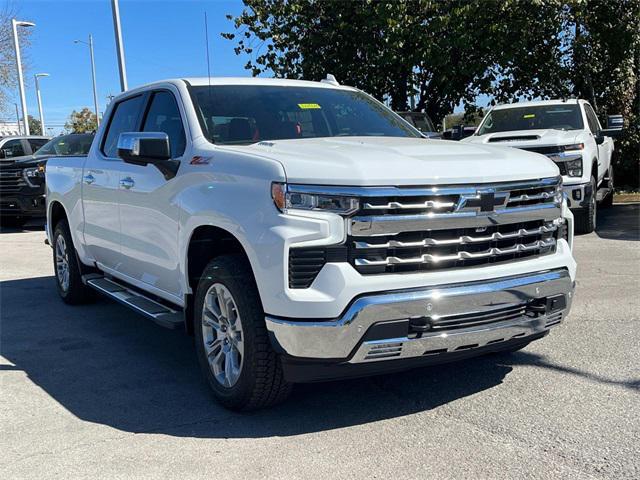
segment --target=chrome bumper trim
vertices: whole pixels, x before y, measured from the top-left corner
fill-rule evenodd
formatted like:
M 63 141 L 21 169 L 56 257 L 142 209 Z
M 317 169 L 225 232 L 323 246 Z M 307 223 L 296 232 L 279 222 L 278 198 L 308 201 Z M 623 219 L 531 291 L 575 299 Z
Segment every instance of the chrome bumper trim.
M 476 212 L 470 211 L 451 213 L 436 213 L 417 215 L 393 215 L 357 216 L 349 219 L 349 234 L 357 236 L 391 235 L 406 232 L 437 230 L 451 228 L 487 227 L 496 225 L 537 220 L 551 221 L 561 216 L 561 204 L 555 203 L 540 204 L 532 206 L 513 207 L 496 210 L 492 213 L 487 215 L 480 215 Z
M 558 312 L 565 316 L 569 312 L 573 289 L 573 284 L 566 268 L 465 284 L 458 284 L 391 292 L 361 297 L 354 301 L 341 317 L 324 321 L 306 321 L 266 317 L 266 326 L 279 350 L 293 357 L 332 360 L 348 359 L 352 362 L 373 361 L 389 357 L 369 355 L 373 347 L 400 351 L 391 358 L 404 358 L 422 356 L 426 352 L 445 348 L 449 351 L 485 345 L 501 339 L 522 338 L 541 332 L 558 323 Z M 536 299 L 549 297 L 558 294 L 565 294 L 566 308 L 549 316 L 541 315 L 534 318 L 524 316 L 508 321 L 455 330 L 423 334 L 422 338 L 387 339 L 373 342 L 361 342 L 367 331 L 375 323 L 427 316 L 431 317 L 470 314 L 480 314 L 500 308 L 521 305 Z
M 567 199 L 569 208 L 577 209 L 585 207 L 591 201 L 592 190 L 591 185 L 588 181 L 587 183 L 563 185 L 563 193 Z M 576 198 L 575 192 L 579 192 L 579 198 Z

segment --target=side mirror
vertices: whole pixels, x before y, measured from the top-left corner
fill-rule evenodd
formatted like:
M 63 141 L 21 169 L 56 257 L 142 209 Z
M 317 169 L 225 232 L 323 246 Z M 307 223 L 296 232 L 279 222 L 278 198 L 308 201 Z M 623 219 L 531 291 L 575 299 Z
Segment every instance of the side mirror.
M 607 130 L 612 129 L 617 129 L 621 130 L 623 127 L 623 116 L 621 115 L 608 115 L 607 118 Z
M 601 138 L 608 137 L 617 138 L 621 136 L 623 131 L 623 115 L 607 115 L 607 128 L 600 131 L 598 137 L 603 137 Z
M 4 149 L 0 149 L 0 158 L 6 158 L 6 151 Z
M 127 163 L 138 165 L 154 164 L 170 160 L 171 156 L 168 134 L 161 132 L 128 132 L 121 133 L 118 139 L 117 148 L 118 157 Z

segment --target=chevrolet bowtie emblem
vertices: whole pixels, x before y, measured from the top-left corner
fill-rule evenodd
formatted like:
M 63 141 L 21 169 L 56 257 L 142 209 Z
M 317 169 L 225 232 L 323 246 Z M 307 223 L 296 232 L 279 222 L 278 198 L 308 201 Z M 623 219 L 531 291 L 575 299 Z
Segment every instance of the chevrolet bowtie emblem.
M 508 198 L 508 192 L 496 192 L 492 189 L 487 189 L 483 190 L 478 190 L 475 195 L 473 194 L 465 194 L 461 195 L 456 211 L 475 211 L 479 213 L 486 214 L 493 213 L 497 207 L 503 207 L 506 205 Z

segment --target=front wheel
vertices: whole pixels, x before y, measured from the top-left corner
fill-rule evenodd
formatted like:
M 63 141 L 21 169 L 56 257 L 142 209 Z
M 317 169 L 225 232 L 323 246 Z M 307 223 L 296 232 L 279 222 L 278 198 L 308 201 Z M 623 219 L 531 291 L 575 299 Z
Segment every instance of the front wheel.
M 194 328 L 197 356 L 203 373 L 217 400 L 224 406 L 233 410 L 253 410 L 274 405 L 283 401 L 291 391 L 291 384 L 285 382 L 279 358 L 270 345 L 264 320 L 264 315 L 255 282 L 247 261 L 241 256 L 230 255 L 216 258 L 206 268 L 199 283 L 194 308 Z
M 596 194 L 596 181 L 594 176 L 592 176 L 590 181 L 592 194 L 587 205 L 582 209 L 574 213 L 575 221 L 575 228 L 577 233 L 584 234 L 592 233 L 596 227 L 596 215 L 597 211 Z

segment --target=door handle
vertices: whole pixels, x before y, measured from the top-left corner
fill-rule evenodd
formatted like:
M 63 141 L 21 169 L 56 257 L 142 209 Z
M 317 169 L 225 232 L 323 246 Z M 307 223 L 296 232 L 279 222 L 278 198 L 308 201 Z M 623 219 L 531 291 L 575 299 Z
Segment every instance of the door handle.
M 130 177 L 123 178 L 125 179 L 120 180 L 120 186 L 128 190 L 129 189 L 133 188 L 135 185 L 135 184 L 134 180 Z
M 89 185 L 95 182 L 95 177 L 91 174 L 89 173 L 83 177 L 84 182 Z

